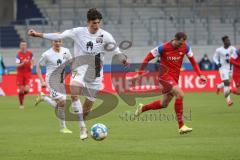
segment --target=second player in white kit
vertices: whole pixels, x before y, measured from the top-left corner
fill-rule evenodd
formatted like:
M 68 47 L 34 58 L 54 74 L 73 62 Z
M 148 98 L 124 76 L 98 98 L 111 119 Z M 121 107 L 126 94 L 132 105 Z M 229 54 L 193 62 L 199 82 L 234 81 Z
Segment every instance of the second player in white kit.
M 70 53 L 69 49 L 62 47 L 61 46 L 59 53 L 55 53 L 57 52 L 52 48 L 51 48 L 43 53 L 39 61 L 39 64 L 42 66 L 46 66 L 46 85 L 50 93 L 51 98 L 53 99 L 57 99 L 61 98 L 65 100 L 66 100 L 66 95 L 63 94 L 58 92 L 50 87 L 49 80 L 51 75 L 59 66 L 67 61 L 72 59 L 71 53 Z
M 213 59 L 217 66 L 218 66 L 219 70 L 220 77 L 222 81 L 217 87 L 218 88 L 217 93 L 219 92 L 221 88 L 223 88 L 226 99 L 228 105 L 231 106 L 233 103 L 230 97 L 230 82 L 232 74 L 232 66 L 230 63 L 230 58 L 232 54 L 236 52 L 236 49 L 233 45 L 232 47 L 229 39 L 228 36 L 224 36 L 223 38 L 222 36 L 223 46 L 218 48 L 217 48 L 215 53 Z
M 37 74 L 41 82 L 42 87 L 47 87 L 49 91 L 50 95 L 50 97 L 47 96 L 41 92 L 37 98 L 36 101 L 35 105 L 37 105 L 41 102 L 44 101 L 50 105 L 55 109 L 57 109 L 57 115 L 60 121 L 60 128 L 61 126 L 60 132 L 63 133 L 73 133 L 66 127 L 65 118 L 65 113 L 66 95 L 63 94 L 56 91 L 52 88 L 51 87 L 49 83 L 49 80 L 54 71 L 55 70 L 63 63 L 71 59 L 72 57 L 70 52 L 68 48 L 61 47 L 62 41 L 60 40 L 55 40 L 57 41 L 52 41 L 52 47 L 43 53 L 38 63 L 37 64 Z M 46 82 L 44 79 L 42 75 L 41 68 L 42 66 L 46 66 Z

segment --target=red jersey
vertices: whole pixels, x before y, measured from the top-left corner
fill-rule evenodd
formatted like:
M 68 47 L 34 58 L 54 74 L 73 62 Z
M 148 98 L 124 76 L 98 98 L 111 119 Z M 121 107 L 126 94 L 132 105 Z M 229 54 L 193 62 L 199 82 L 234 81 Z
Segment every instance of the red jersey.
M 240 76 L 240 66 L 234 65 L 233 68 L 233 78 L 238 78 L 239 80 Z M 238 52 L 233 53 L 231 57 L 232 58 L 238 63 L 240 64 L 240 48 L 236 51 Z
M 31 62 L 33 58 L 33 55 L 31 51 L 27 50 L 26 53 L 22 53 L 20 50 L 17 54 L 16 60 L 16 64 L 17 62 L 18 64 L 23 62 L 23 61 L 27 60 L 27 64 L 26 62 L 23 66 L 20 67 L 17 67 L 17 71 L 18 75 L 20 73 L 31 73 Z
M 172 77 L 177 81 L 178 81 L 181 68 L 184 57 L 186 54 L 189 58 L 192 57 L 193 57 L 193 53 L 190 47 L 187 43 L 184 43 L 181 47 L 177 48 L 176 48 L 172 45 L 172 41 L 171 41 L 160 45 L 152 50 L 151 52 L 154 57 L 160 56 L 160 64 L 167 68 L 168 70 L 166 74 L 170 75 Z

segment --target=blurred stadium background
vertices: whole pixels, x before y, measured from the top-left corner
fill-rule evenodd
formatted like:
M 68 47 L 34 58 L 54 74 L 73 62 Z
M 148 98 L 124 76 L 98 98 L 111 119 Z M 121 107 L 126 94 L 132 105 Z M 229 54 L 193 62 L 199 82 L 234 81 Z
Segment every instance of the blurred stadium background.
M 229 35 L 233 45 L 237 45 L 240 41 L 240 1 L 236 0 L 9 0 L 7 1 L 1 0 L 0 10 L 1 14 L 0 23 L 0 51 L 4 58 L 7 67 L 15 65 L 15 57 L 18 46 L 19 39 L 24 39 L 29 43 L 29 47 L 33 52 L 36 60 L 38 59 L 42 52 L 47 49 L 50 45 L 47 40 L 29 38 L 26 34 L 27 28 L 34 28 L 43 32 L 56 32 L 63 31 L 70 28 L 86 25 L 86 13 L 89 8 L 95 7 L 101 10 L 104 16 L 103 24 L 103 28 L 112 33 L 118 43 L 124 40 L 129 40 L 133 42 L 133 47 L 127 53 L 132 62 L 140 62 L 149 49 L 164 41 L 170 40 L 177 31 L 185 31 L 188 35 L 188 40 L 192 47 L 198 60 L 206 53 L 211 58 L 216 48 L 222 44 L 221 39 L 222 35 Z M 72 40 L 65 40 L 65 46 L 72 48 L 73 44 Z M 106 65 L 111 62 L 111 56 L 106 56 Z M 14 67 L 9 69 L 14 70 Z

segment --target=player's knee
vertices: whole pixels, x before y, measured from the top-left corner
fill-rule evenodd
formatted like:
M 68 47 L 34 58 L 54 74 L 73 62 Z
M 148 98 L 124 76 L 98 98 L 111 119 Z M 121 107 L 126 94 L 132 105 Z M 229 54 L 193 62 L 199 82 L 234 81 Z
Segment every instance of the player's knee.
M 184 93 L 183 92 L 179 92 L 181 93 L 177 94 L 176 98 L 179 99 L 183 99 L 184 97 Z
M 72 101 L 77 101 L 79 99 L 78 96 L 71 96 Z
M 169 102 L 163 102 L 162 104 L 162 108 L 167 108 L 169 104 Z
M 71 85 L 70 89 L 71 91 L 71 95 L 82 95 L 83 85 L 83 84 L 73 81 L 72 83 L 71 81 Z

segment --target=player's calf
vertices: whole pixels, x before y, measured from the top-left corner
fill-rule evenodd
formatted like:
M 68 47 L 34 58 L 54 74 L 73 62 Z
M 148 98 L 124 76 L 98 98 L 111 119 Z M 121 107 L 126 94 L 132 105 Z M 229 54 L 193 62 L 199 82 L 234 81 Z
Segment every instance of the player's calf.
M 72 133 L 72 130 L 71 132 L 68 128 L 67 130 L 65 119 L 65 104 L 66 104 L 64 99 L 58 99 L 56 100 L 57 106 L 57 115 L 59 119 L 60 123 L 60 132 L 63 133 Z
M 144 105 L 140 103 L 138 106 L 138 107 L 134 114 L 136 116 L 138 116 L 143 112 L 150 110 L 155 110 L 162 109 L 168 107 L 169 104 L 173 97 L 173 94 L 172 93 L 168 93 L 168 94 L 163 95 L 163 97 L 162 101 L 158 100 L 155 101 L 149 104 Z
M 165 103 L 163 107 L 161 100 L 160 102 L 160 100 L 157 100 L 149 104 L 144 105 L 140 103 L 137 108 L 134 114 L 136 117 L 138 116 L 143 112 L 145 112 L 149 110 L 157 110 L 163 108 L 165 108 L 168 104 Z
M 90 98 L 86 98 L 86 99 L 83 105 L 83 113 L 84 119 L 88 116 L 91 111 L 94 101 L 89 99 Z
M 18 95 L 19 101 L 20 106 L 19 107 L 20 109 L 24 109 L 24 103 L 23 105 L 24 101 L 24 94 L 25 96 L 24 91 L 24 86 L 19 86 L 19 91 Z

